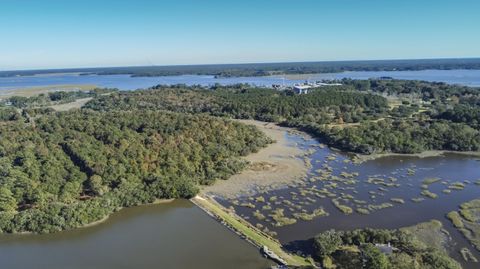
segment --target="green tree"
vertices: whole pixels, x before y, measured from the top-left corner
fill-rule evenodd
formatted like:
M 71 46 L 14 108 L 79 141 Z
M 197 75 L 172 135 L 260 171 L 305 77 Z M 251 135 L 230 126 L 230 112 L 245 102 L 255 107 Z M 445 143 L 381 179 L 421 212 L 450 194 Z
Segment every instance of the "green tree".
M 8 188 L 4 187 L 0 187 L 0 211 L 9 212 L 15 212 L 17 208 L 17 204 L 12 192 Z
M 366 244 L 363 248 L 362 250 L 365 261 L 365 268 L 368 269 L 388 269 L 390 265 L 389 261 L 385 254 L 382 253 L 378 248 L 371 244 Z
M 316 252 L 316 255 L 320 257 L 324 257 L 329 255 L 333 253 L 342 244 L 342 240 L 340 236 L 337 232 L 333 230 L 329 230 L 318 235 L 314 238 L 314 244 Z

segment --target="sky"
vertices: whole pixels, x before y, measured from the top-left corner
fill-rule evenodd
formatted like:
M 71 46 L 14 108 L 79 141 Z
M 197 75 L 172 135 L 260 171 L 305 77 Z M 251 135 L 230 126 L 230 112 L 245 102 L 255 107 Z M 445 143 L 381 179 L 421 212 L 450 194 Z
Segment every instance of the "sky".
M 480 57 L 480 0 L 259 0 L 40 0 L 0 0 L 0 70 L 88 67 L 116 66 L 275 62 L 350 60 L 447 58 Z

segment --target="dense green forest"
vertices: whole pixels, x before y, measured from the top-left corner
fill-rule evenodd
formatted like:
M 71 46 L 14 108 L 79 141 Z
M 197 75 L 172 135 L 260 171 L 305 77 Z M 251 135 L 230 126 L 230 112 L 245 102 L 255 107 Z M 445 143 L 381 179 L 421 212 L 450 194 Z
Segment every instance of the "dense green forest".
M 398 71 L 421 70 L 433 69 L 442 70 L 465 69 L 480 69 L 480 59 L 472 58 L 464 59 L 431 59 L 409 60 L 384 60 L 362 61 L 335 61 L 313 62 L 268 63 L 236 64 L 200 65 L 155 66 L 118 67 L 98 68 L 61 69 L 51 70 L 36 70 L 6 71 L 0 72 L 0 77 L 5 76 L 25 76 L 43 74 L 66 73 L 75 73 L 108 75 L 125 74 L 133 76 L 164 76 L 187 75 L 213 75 L 219 77 L 264 76 L 274 74 L 303 74 L 326 73 L 334 73 L 348 71 Z
M 304 95 L 297 95 L 288 90 L 284 91 L 253 88 L 246 85 L 237 85 L 229 87 L 217 86 L 207 89 L 199 87 L 188 87 L 180 85 L 173 87 L 158 86 L 148 90 L 129 92 L 121 92 L 108 96 L 102 96 L 88 103 L 85 108 L 102 111 L 138 109 L 154 109 L 193 113 L 207 113 L 211 115 L 239 118 L 251 118 L 264 121 L 276 122 L 286 126 L 295 127 L 313 134 L 327 144 L 343 150 L 366 154 L 389 152 L 402 153 L 416 153 L 428 150 L 480 151 L 480 133 L 478 127 L 478 100 L 480 100 L 480 90 L 476 88 L 418 81 L 372 80 L 362 81 L 344 80 L 342 86 L 326 87 L 314 90 Z M 391 107 L 388 99 L 383 96 L 403 101 L 397 106 Z
M 122 207 L 148 203 L 163 198 L 188 198 L 196 194 L 199 184 L 212 184 L 215 180 L 227 178 L 244 167 L 245 163 L 239 157 L 259 149 L 271 141 L 255 128 L 227 120 L 201 115 L 193 115 L 143 110 L 105 113 L 84 110 L 64 113 L 54 113 L 35 118 L 22 118 L 0 124 L 0 221 L 0 232 L 49 232 L 78 227 L 101 219 Z
M 346 231 L 338 231 L 332 230 L 326 231 L 316 236 L 313 241 L 311 248 L 315 250 L 315 257 L 326 269 L 330 268 L 355 269 L 359 268 L 374 269 L 410 269 L 414 268 L 423 269 L 458 269 L 462 268 L 457 262 L 448 256 L 446 252 L 419 240 L 415 235 L 402 229 L 396 230 L 366 229 Z M 384 251 L 382 251 L 378 244 L 383 245 Z M 387 244 L 391 244 L 392 250 Z

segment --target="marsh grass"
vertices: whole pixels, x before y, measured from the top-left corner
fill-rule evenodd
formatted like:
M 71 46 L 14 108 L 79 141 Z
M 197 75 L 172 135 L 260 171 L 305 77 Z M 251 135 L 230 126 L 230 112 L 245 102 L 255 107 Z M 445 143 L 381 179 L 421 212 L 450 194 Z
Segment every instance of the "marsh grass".
M 434 183 L 438 182 L 442 179 L 438 178 L 425 178 L 422 183 L 426 185 L 430 185 Z
M 390 201 L 401 204 L 404 204 L 405 203 L 404 199 L 400 198 L 391 198 Z
M 463 190 L 465 188 L 465 184 L 461 182 L 455 182 L 453 183 L 449 186 L 448 187 L 449 189 L 454 190 Z
M 460 251 L 461 254 L 463 259 L 467 262 L 471 262 L 478 263 L 478 259 L 474 256 L 470 250 L 466 248 L 462 248 Z
M 326 216 L 330 215 L 322 208 L 318 208 L 320 209 L 316 209 L 311 213 L 309 214 L 305 212 L 298 213 L 294 213 L 293 215 L 296 219 L 300 219 L 304 221 L 310 221 L 317 217 Z
M 425 198 L 419 197 L 415 198 L 412 198 L 411 200 L 416 203 L 419 203 L 425 200 Z
M 274 226 L 279 227 L 281 227 L 287 225 L 295 224 L 298 221 L 294 218 L 289 218 L 284 215 L 284 209 L 282 208 L 278 208 L 274 210 L 270 216 L 275 222 Z
M 436 199 L 438 196 L 437 194 L 433 193 L 428 190 L 424 190 L 420 193 L 424 196 L 432 199 Z
M 340 204 L 340 202 L 338 200 L 334 199 L 332 199 L 332 202 L 335 206 L 338 209 L 343 213 L 348 215 L 352 213 L 353 213 L 353 209 L 350 207 L 349 206 Z
M 476 199 L 469 202 L 463 203 L 460 207 L 460 211 L 453 211 L 447 214 L 447 218 L 452 221 L 453 225 L 460 231 L 461 231 L 466 238 L 480 251 L 480 199 Z
M 370 214 L 370 211 L 368 209 L 362 208 L 356 208 L 356 212 L 358 212 L 360 214 L 366 215 Z

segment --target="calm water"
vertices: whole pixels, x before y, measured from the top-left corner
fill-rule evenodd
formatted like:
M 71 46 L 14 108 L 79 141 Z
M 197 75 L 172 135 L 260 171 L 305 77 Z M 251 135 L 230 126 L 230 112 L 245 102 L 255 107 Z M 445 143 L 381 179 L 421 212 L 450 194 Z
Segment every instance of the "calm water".
M 92 75 L 80 76 L 76 74 L 65 74 L 42 76 L 10 77 L 0 78 L 0 90 L 21 88 L 38 86 L 84 84 L 91 84 L 103 87 L 118 88 L 122 90 L 133 90 L 141 88 L 146 88 L 160 84 L 181 84 L 192 85 L 197 84 L 207 86 L 217 83 L 225 85 L 240 83 L 247 83 L 259 86 L 270 86 L 273 84 L 282 84 L 291 85 L 295 83 L 304 82 L 306 78 L 311 81 L 327 79 L 336 79 L 347 78 L 362 79 L 375 78 L 387 76 L 399 79 L 413 79 L 431 81 L 435 81 L 472 86 L 480 86 L 480 70 L 425 70 L 423 71 L 401 71 L 379 72 L 356 72 L 334 73 L 305 75 L 303 79 L 285 79 L 285 82 L 282 77 L 251 77 L 229 78 L 221 78 L 217 79 L 212 76 L 185 75 L 181 76 L 149 77 L 131 77 L 127 75 L 114 75 L 102 76 Z
M 442 221 L 445 227 L 451 234 L 454 240 L 451 253 L 457 260 L 462 261 L 458 251 L 463 247 L 468 247 L 480 258 L 480 252 L 474 250 L 445 217 L 448 212 L 456 210 L 461 203 L 480 197 L 480 186 L 473 183 L 480 179 L 480 163 L 477 157 L 455 154 L 447 154 L 443 156 L 424 158 L 397 156 L 387 157 L 358 164 L 350 163 L 348 155 L 327 148 L 321 148 L 316 140 L 303 138 L 297 135 L 287 134 L 287 139 L 301 148 L 313 151 L 311 158 L 312 167 L 306 179 L 297 185 L 271 191 L 267 190 L 254 197 L 263 196 L 267 202 L 257 202 L 248 197 L 230 201 L 220 200 L 225 206 L 233 206 L 238 214 L 249 220 L 254 226 L 258 223 L 277 233 L 277 236 L 283 244 L 291 245 L 310 238 L 321 232 L 329 229 L 348 230 L 359 228 L 384 228 L 391 229 L 409 226 L 435 219 Z M 278 227 L 274 225 L 275 221 L 268 216 L 277 208 L 284 208 L 285 216 L 293 218 L 293 213 L 303 211 L 309 213 L 315 209 L 324 208 L 330 216 L 319 217 L 309 221 L 298 220 L 295 224 Z M 353 208 L 368 208 L 368 205 L 379 205 L 383 203 L 390 203 L 392 207 L 374 210 L 370 210 L 370 214 L 366 215 L 355 212 L 349 215 L 344 214 L 337 209 L 332 202 L 332 198 L 337 198 L 341 204 Z M 438 178 L 439 181 L 428 186 L 429 191 L 438 195 L 437 200 L 422 196 L 422 186 L 426 178 Z M 453 190 L 448 194 L 442 192 L 457 181 L 465 184 L 464 190 Z M 320 197 L 315 195 L 317 190 L 327 190 L 336 197 Z M 254 213 L 257 209 L 267 218 L 263 220 L 257 219 Z M 342 178 L 342 172 L 354 173 L 358 172 L 358 176 Z M 400 198 L 404 200 L 404 204 L 392 202 L 390 198 Z M 240 205 L 244 203 L 255 203 L 254 209 Z M 465 268 L 477 268 L 478 264 L 464 264 Z M 327 169 L 331 170 L 329 177 L 321 174 Z M 411 198 L 425 198 L 420 202 L 414 202 Z M 266 204 L 273 209 L 263 209 Z M 270 201 L 270 197 L 275 197 L 276 201 Z M 373 179 L 381 184 L 374 184 Z M 354 178 L 354 182 L 347 181 Z
M 17 269 L 33 268 L 44 269 L 127 269 L 174 268 L 189 269 L 193 268 L 204 269 L 220 268 L 257 269 L 269 268 L 271 263 L 260 255 L 256 248 L 247 243 L 205 214 L 188 201 L 176 201 L 169 204 L 139 207 L 121 210 L 115 214 L 106 222 L 93 227 L 47 235 L 39 235 L 5 236 L 0 237 L 0 268 Z

